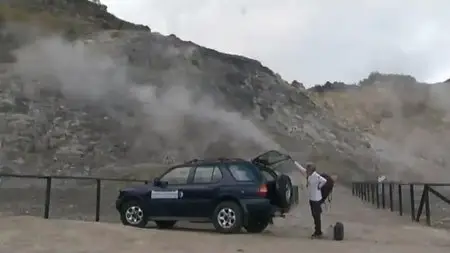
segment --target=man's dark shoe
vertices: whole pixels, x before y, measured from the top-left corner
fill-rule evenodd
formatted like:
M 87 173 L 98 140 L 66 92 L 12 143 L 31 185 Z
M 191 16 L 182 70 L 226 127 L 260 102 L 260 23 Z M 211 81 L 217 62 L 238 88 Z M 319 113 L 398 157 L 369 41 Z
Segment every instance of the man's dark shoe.
M 313 233 L 311 236 L 311 239 L 319 239 L 323 237 L 323 233 L 315 233 L 317 232 Z

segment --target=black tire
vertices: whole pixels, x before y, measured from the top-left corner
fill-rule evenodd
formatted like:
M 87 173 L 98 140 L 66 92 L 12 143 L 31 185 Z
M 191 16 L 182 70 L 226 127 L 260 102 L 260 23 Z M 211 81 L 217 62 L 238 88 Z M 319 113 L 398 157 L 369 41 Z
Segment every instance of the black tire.
M 344 228 L 343 223 L 337 221 L 333 229 L 333 240 L 340 241 L 342 241 L 344 238 Z
M 292 183 L 292 182 L 289 176 L 282 174 L 277 179 L 276 184 L 277 196 L 279 199 L 280 208 L 281 208 L 287 212 L 290 208 L 293 202 L 294 197 L 294 189 Z
M 215 229 L 220 233 L 236 233 L 240 232 L 243 224 L 243 213 L 242 209 L 239 204 L 231 201 L 225 201 L 218 204 L 214 211 L 212 218 Z M 226 226 L 226 218 L 229 218 L 228 223 L 230 226 Z M 231 217 L 224 217 L 224 215 L 231 215 Z
M 155 221 L 156 224 L 158 229 L 168 229 L 173 228 L 177 221 Z
M 121 205 L 120 213 L 120 217 L 123 225 L 136 227 L 143 228 L 147 225 L 148 221 L 148 218 L 145 213 L 144 209 L 140 203 L 139 201 L 132 200 L 128 201 L 127 201 Z
M 247 232 L 252 233 L 260 233 L 266 229 L 269 224 L 269 220 L 251 220 L 253 219 L 249 220 L 247 225 L 244 226 Z

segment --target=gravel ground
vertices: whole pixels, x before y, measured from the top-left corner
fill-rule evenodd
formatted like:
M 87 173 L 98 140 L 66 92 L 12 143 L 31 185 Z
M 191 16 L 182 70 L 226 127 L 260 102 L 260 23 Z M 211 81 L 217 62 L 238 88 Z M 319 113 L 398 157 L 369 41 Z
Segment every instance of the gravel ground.
M 0 252 L 19 253 L 49 253 L 58 252 L 73 253 L 87 252 L 94 253 L 145 252 L 149 250 L 153 252 L 178 253 L 229 252 L 296 252 L 300 249 L 305 252 L 324 252 L 347 253 L 358 252 L 433 253 L 447 252 L 450 248 L 450 233 L 445 230 L 426 227 L 413 223 L 407 218 L 403 218 L 384 210 L 378 210 L 352 196 L 347 189 L 337 188 L 334 197 L 333 203 L 324 210 L 324 228 L 340 220 L 345 224 L 346 236 L 345 241 L 337 242 L 328 239 L 311 241 L 308 237 L 311 232 L 311 219 L 306 202 L 301 204 L 285 219 L 277 219 L 274 224 L 261 234 L 252 234 L 223 235 L 213 232 L 210 225 L 179 224 L 177 228 L 170 231 L 163 231 L 152 228 L 146 229 L 137 229 L 111 223 L 100 223 L 54 219 L 46 220 L 35 217 L 13 216 L 3 213 L 0 217 L 0 226 L 3 230 L 0 234 Z M 86 191 L 70 198 L 82 201 L 87 196 L 92 199 Z M 91 206 L 87 204 L 80 204 L 80 209 L 84 208 L 88 211 L 92 211 Z M 52 212 L 52 218 L 64 212 Z M 108 214 L 110 210 L 105 208 L 103 214 Z M 78 211 L 72 213 L 75 219 Z M 4 199 L 0 198 L 3 206 Z

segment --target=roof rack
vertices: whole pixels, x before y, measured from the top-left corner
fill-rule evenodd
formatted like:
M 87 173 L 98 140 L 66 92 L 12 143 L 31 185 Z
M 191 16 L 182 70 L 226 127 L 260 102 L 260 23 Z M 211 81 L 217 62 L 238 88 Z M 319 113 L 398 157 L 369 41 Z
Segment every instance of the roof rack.
M 202 160 L 197 159 L 193 159 L 191 160 L 190 160 L 184 163 L 189 164 L 191 164 L 196 163 Z
M 246 161 L 245 159 L 239 158 L 230 158 L 221 157 L 217 158 L 201 159 L 193 159 L 186 162 L 184 163 L 187 164 L 195 164 L 203 162 L 225 162 L 242 161 Z
M 217 158 L 217 160 L 224 161 L 245 161 L 244 159 L 240 158 Z

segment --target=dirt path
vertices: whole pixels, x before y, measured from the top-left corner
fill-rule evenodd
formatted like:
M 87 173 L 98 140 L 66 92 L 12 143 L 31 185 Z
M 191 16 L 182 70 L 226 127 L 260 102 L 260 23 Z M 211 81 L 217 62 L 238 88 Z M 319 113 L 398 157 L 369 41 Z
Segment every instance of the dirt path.
M 212 232 L 210 226 L 201 226 L 189 224 L 179 224 L 186 228 L 180 228 L 170 231 L 164 231 L 153 229 L 135 229 L 117 224 L 99 223 L 59 220 L 48 220 L 32 217 L 18 217 L 0 216 L 0 252 L 18 253 L 87 252 L 93 253 L 146 252 L 184 253 L 191 252 L 199 253 L 242 252 L 299 252 L 300 248 L 304 252 L 332 252 L 336 253 L 369 252 L 421 253 L 444 252 L 450 250 L 450 235 L 448 231 L 430 228 L 411 223 L 407 217 L 402 218 L 385 210 L 377 210 L 365 205 L 355 198 L 345 189 L 337 188 L 331 208 L 324 212 L 324 228 L 338 220 L 344 222 L 346 231 L 346 241 L 338 242 L 327 240 L 311 240 L 307 238 L 311 232 L 311 220 L 308 207 L 305 203 L 295 210 L 288 218 L 276 220 L 274 225 L 265 232 L 257 235 L 246 234 L 230 235 L 223 235 Z

